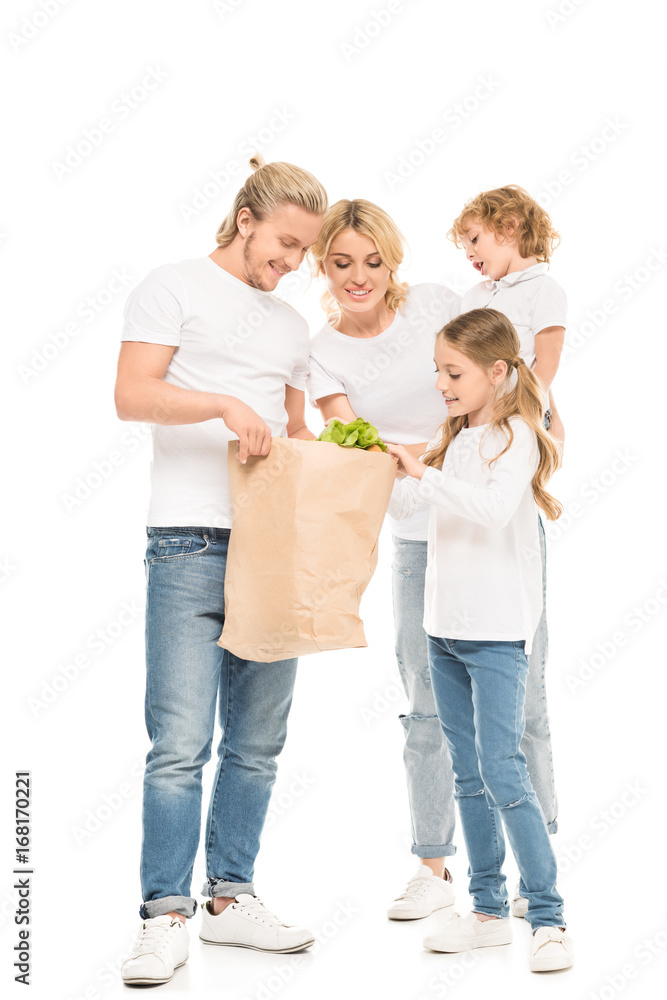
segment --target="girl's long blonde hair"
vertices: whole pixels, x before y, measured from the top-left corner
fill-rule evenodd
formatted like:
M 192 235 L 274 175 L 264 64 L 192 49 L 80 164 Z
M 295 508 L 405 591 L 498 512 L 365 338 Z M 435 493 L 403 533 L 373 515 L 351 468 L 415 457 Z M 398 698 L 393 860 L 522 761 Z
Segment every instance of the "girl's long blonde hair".
M 449 323 L 436 336 L 482 368 L 488 371 L 499 359 L 507 364 L 507 374 L 496 389 L 496 399 L 487 433 L 497 428 L 503 431 L 507 444 L 504 449 L 489 462 L 489 467 L 509 449 L 514 438 L 509 418 L 516 416 L 521 417 L 535 434 L 539 451 L 539 463 L 532 480 L 532 488 L 535 501 L 549 520 L 555 520 L 562 514 L 563 506 L 545 490 L 545 485 L 560 464 L 560 450 L 545 429 L 543 422 L 543 388 L 536 376 L 519 355 L 520 343 L 515 328 L 505 315 L 494 309 L 478 308 L 462 314 Z M 467 415 L 448 418 L 442 426 L 442 440 L 424 456 L 423 461 L 428 466 L 440 467 L 450 444 L 459 432 L 467 426 Z M 510 380 L 512 369 L 516 370 L 516 383 L 511 387 Z
M 324 261 L 329 253 L 332 242 L 341 232 L 350 229 L 369 237 L 374 242 L 382 261 L 390 270 L 388 286 L 385 295 L 385 302 L 389 310 L 400 310 L 407 297 L 408 284 L 398 281 L 396 273 L 404 258 L 404 238 L 391 217 L 380 207 L 364 199 L 343 199 L 332 205 L 325 216 L 317 241 L 310 249 L 313 273 L 317 277 L 322 271 Z M 321 298 L 321 304 L 329 322 L 341 320 L 341 307 L 337 300 L 326 289 Z
M 280 207 L 288 202 L 316 215 L 325 214 L 328 204 L 326 191 L 313 174 L 288 162 L 274 162 L 266 163 L 260 154 L 255 154 L 248 161 L 253 171 L 237 194 L 231 209 L 216 233 L 217 246 L 223 247 L 231 243 L 238 233 L 237 220 L 239 211 L 245 207 L 249 208 L 254 218 L 259 221 L 263 221 Z

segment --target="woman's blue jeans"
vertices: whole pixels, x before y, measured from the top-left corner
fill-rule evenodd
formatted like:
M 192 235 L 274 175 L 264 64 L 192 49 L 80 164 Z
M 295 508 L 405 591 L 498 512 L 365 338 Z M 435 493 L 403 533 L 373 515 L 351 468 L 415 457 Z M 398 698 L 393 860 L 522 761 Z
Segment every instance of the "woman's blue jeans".
M 204 896 L 235 896 L 242 892 L 255 893 L 252 882 L 255 860 L 277 769 L 276 759 L 283 747 L 297 666 L 296 658 L 267 664 L 242 660 L 217 645 L 224 621 L 224 581 L 230 530 L 204 527 L 147 527 L 146 681 L 145 720 L 152 746 L 146 758 L 143 800 L 143 833 L 140 871 L 143 902 L 139 912 L 143 920 L 173 911 L 192 917 L 197 905 L 189 890 L 200 837 L 202 798 L 202 768 L 210 760 L 217 704 L 222 733 L 205 830 L 206 880 L 201 891 Z
M 444 857 L 456 853 L 453 841 L 455 821 L 451 760 L 435 707 L 429 670 L 427 637 L 422 625 L 424 610 L 424 586 L 427 556 L 427 542 L 394 537 L 394 553 L 392 576 L 397 662 L 402 683 L 408 699 L 408 713 L 399 717 L 405 732 L 404 758 L 413 835 L 412 853 L 421 858 Z M 548 636 L 546 616 L 546 558 L 544 529 L 540 518 L 540 553 L 543 575 L 543 610 L 533 641 L 533 648 L 530 655 L 525 708 L 526 726 L 522 744 L 532 784 L 545 816 L 549 833 L 557 831 L 557 800 L 554 781 L 551 739 L 547 707 L 545 673 L 548 651 Z
M 562 900 L 556 888 L 557 866 L 542 810 L 532 787 L 521 745 L 524 728 L 524 705 L 528 667 L 523 641 L 471 641 L 428 636 L 431 677 L 437 711 L 450 749 L 455 777 L 455 790 L 469 861 L 470 892 L 475 911 L 500 917 L 509 916 L 508 898 L 502 866 L 505 856 L 504 825 L 521 877 L 521 895 L 528 899 L 527 919 L 533 931 L 542 926 L 564 926 Z

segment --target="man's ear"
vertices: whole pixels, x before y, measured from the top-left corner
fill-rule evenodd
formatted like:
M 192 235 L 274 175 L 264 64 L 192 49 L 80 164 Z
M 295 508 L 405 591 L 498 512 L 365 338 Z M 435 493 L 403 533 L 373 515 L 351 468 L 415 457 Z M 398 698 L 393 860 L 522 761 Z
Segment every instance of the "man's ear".
M 250 209 L 246 205 L 246 207 L 241 208 L 237 214 L 236 221 L 238 232 L 244 238 L 246 238 L 251 228 L 252 216 Z

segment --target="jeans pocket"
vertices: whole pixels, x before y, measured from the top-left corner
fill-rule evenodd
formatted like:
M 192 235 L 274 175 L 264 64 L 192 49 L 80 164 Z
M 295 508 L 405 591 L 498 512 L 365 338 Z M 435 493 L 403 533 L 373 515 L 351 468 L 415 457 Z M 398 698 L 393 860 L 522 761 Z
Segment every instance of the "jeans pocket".
M 150 565 L 157 562 L 172 561 L 195 556 L 207 550 L 209 546 L 209 534 L 200 535 L 193 533 L 186 535 L 165 534 L 156 536 L 152 538 Z

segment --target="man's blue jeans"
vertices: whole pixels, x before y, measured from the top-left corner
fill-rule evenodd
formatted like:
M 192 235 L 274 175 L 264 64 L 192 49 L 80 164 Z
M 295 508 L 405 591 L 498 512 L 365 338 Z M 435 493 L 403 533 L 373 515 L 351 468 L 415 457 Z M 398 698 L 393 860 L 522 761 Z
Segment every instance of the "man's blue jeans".
M 429 671 L 427 637 L 422 625 L 424 612 L 424 586 L 427 557 L 427 542 L 394 537 L 394 556 L 392 570 L 392 582 L 397 661 L 402 684 L 408 699 L 408 713 L 399 717 L 405 732 L 404 757 L 413 835 L 412 853 L 421 858 L 444 857 L 456 853 L 453 841 L 455 818 L 451 761 L 446 742 L 436 713 Z M 546 613 L 546 553 L 544 528 L 539 518 L 543 587 L 543 610 L 534 638 L 530 656 L 525 707 L 526 726 L 522 743 L 532 784 L 545 816 L 549 833 L 557 831 L 557 804 L 553 768 L 551 739 L 546 695 L 545 674 L 548 651 L 548 637 Z
M 472 641 L 428 636 L 431 677 L 437 711 L 448 742 L 455 776 L 455 790 L 469 861 L 470 892 L 475 911 L 500 917 L 509 916 L 508 898 L 502 866 L 505 855 L 504 826 L 521 875 L 521 895 L 528 900 L 527 919 L 533 931 L 540 926 L 564 926 L 562 900 L 556 888 L 557 867 L 543 813 L 532 787 L 521 745 L 524 727 L 524 705 L 528 668 L 524 641 Z
M 204 896 L 235 896 L 242 892 L 255 893 L 252 883 L 255 860 L 277 769 L 276 759 L 283 747 L 297 666 L 296 658 L 267 664 L 242 660 L 217 645 L 224 621 L 224 581 L 230 529 L 201 527 L 149 527 L 145 565 L 147 577 L 146 642 L 147 672 L 145 718 L 152 747 L 146 758 L 143 802 L 143 834 L 140 872 L 143 901 L 139 915 L 144 919 L 173 911 L 192 917 L 198 904 L 190 894 L 193 866 L 200 838 L 203 765 L 210 759 L 217 701 L 222 734 L 206 824 L 206 881 L 201 891 Z

